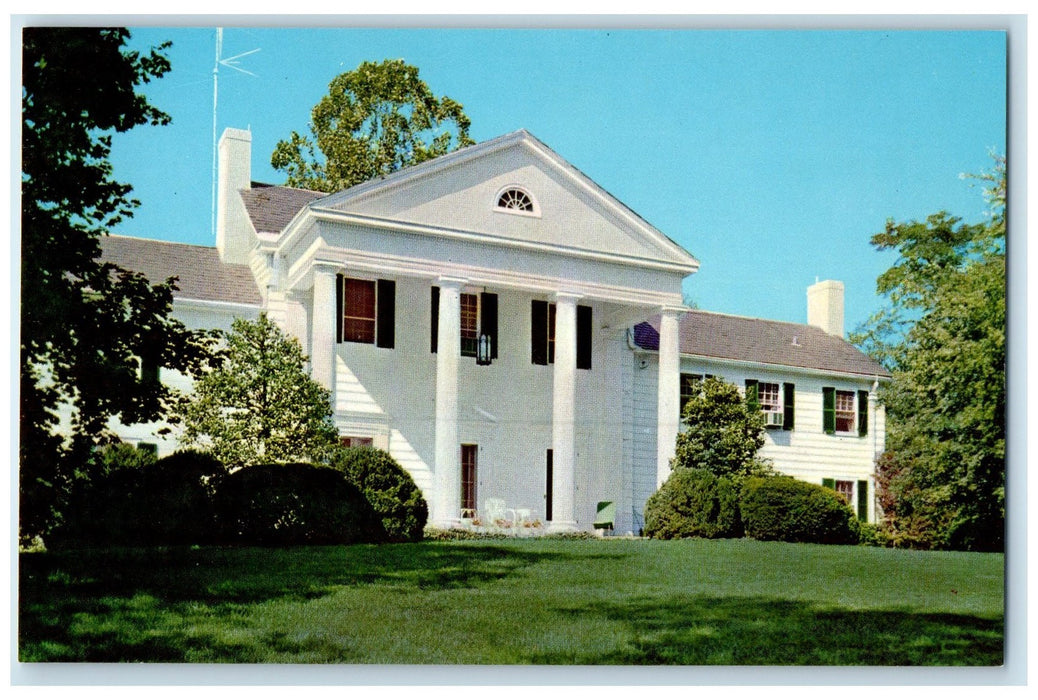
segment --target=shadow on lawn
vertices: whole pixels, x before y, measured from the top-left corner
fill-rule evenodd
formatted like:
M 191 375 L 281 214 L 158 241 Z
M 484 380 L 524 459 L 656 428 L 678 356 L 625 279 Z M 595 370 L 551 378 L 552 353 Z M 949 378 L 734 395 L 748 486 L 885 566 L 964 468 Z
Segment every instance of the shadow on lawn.
M 123 549 L 64 551 L 21 555 L 19 561 L 19 649 L 22 660 L 70 660 L 99 662 L 128 660 L 183 661 L 192 649 L 204 649 L 216 656 L 246 662 L 247 647 L 221 647 L 217 640 L 197 629 L 188 634 L 165 633 L 160 637 L 142 637 L 141 629 L 164 627 L 163 623 L 202 611 L 217 616 L 232 616 L 247 606 L 277 600 L 307 600 L 329 595 L 344 586 L 377 584 L 405 589 L 465 589 L 511 576 L 518 570 L 546 558 L 572 558 L 555 552 L 536 552 L 486 544 L 460 547 L 434 543 L 340 547 Z M 123 624 L 104 625 L 102 621 L 118 618 Z
M 629 631 L 628 641 L 619 648 L 561 658 L 556 653 L 531 656 L 529 663 L 661 665 L 807 665 L 993 666 L 1003 664 L 1003 621 L 953 614 L 928 614 L 894 610 L 851 610 L 822 608 L 807 602 L 755 597 L 698 597 L 663 599 L 634 599 L 621 604 L 593 603 L 561 610 L 559 614 L 582 618 L 596 616 L 623 623 Z

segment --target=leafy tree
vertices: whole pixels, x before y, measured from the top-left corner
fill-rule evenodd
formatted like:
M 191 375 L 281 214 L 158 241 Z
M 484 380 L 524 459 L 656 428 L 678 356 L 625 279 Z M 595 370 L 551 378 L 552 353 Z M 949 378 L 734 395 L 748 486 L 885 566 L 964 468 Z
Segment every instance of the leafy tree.
M 307 360 L 297 340 L 286 335 L 263 313 L 257 321 L 236 320 L 226 338 L 226 357 L 222 366 L 202 377 L 184 408 L 185 443 L 203 447 L 230 469 L 251 465 L 323 459 L 337 442 L 337 432 L 331 420 L 330 392 L 313 380 L 304 369 Z
M 25 28 L 23 36 L 21 224 L 20 455 L 20 528 L 23 539 L 46 532 L 60 516 L 72 473 L 96 445 L 109 439 L 107 424 L 112 416 L 127 424 L 153 421 L 172 409 L 179 394 L 157 381 L 159 366 L 194 375 L 209 359 L 209 335 L 190 331 L 170 317 L 174 279 L 153 285 L 142 276 L 100 261 L 100 237 L 123 218 L 131 216 L 138 202 L 130 197 L 131 186 L 115 181 L 109 159 L 112 134 L 138 126 L 167 124 L 170 117 L 150 104 L 136 89 L 170 70 L 163 45 L 145 54 L 127 50 L 128 30 L 106 28 Z M 59 412 L 64 405 L 71 413 L 70 423 L 60 430 Z
M 419 79 L 418 69 L 399 60 L 386 60 L 381 63 L 364 62 L 357 69 L 339 75 L 329 84 L 329 92 L 311 111 L 312 140 L 293 131 L 289 139 L 278 142 L 271 158 L 272 167 L 288 174 L 287 185 L 328 192 L 337 191 L 379 177 L 383 177 L 404 167 L 422 162 L 473 143 L 468 134 L 470 122 L 459 103 L 448 97 L 436 98 L 426 83 Z
M 899 260 L 878 278 L 877 288 L 890 302 L 851 337 L 892 371 L 895 379 L 883 395 L 888 417 L 887 455 L 880 465 L 881 501 L 886 500 L 885 523 L 893 536 L 918 547 L 925 540 L 932 546 L 986 550 L 1003 548 L 1004 532 L 1005 378 L 1005 158 L 996 157 L 994 170 L 981 176 L 991 211 L 987 221 L 970 225 L 943 212 L 928 217 L 925 222 L 887 223 L 886 229 L 871 239 L 878 250 L 897 250 Z
M 752 400 L 744 400 L 737 387 L 716 378 L 708 378 L 693 385 L 693 397 L 686 402 L 683 411 L 683 418 L 687 428 L 678 434 L 672 466 L 676 469 L 702 469 L 718 476 L 740 476 L 769 473 L 770 466 L 758 458 L 757 453 L 764 443 L 764 417 Z

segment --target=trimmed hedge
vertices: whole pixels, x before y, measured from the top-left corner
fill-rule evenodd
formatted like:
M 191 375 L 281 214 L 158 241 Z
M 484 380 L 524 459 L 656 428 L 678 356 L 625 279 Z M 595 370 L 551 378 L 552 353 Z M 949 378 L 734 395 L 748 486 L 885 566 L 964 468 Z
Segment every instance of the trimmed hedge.
M 214 492 L 226 471 L 220 463 L 207 454 L 194 451 L 182 451 L 157 461 L 151 454 L 128 445 L 116 445 L 99 452 L 87 467 L 87 475 L 80 479 L 74 489 L 60 526 L 47 537 L 47 546 L 151 546 L 210 543 L 219 537 L 213 504 Z
M 250 466 L 239 470 L 225 478 L 217 494 L 217 513 L 227 540 L 232 543 L 262 545 L 326 544 L 345 544 L 382 541 L 387 537 L 375 512 L 362 493 L 342 472 L 330 467 L 299 463 Z
M 645 511 L 645 535 L 658 539 L 670 539 L 691 537 L 710 538 L 729 538 L 742 536 L 743 530 L 740 516 L 738 483 L 730 478 L 717 476 L 708 471 L 700 469 L 675 469 L 660 489 L 649 498 Z
M 854 513 L 833 490 L 786 476 L 748 477 L 743 482 L 740 506 L 746 535 L 755 539 L 832 544 L 853 544 L 859 542 Z
M 217 541 L 220 536 L 215 507 L 215 493 L 228 474 L 226 468 L 214 457 L 207 453 L 195 450 L 183 450 L 159 460 L 142 471 L 137 501 L 140 538 L 148 544 L 178 545 L 211 543 Z
M 428 518 L 428 506 L 421 492 L 409 474 L 385 451 L 368 447 L 339 449 L 332 457 L 331 466 L 343 473 L 363 494 L 380 520 L 388 542 L 421 541 Z

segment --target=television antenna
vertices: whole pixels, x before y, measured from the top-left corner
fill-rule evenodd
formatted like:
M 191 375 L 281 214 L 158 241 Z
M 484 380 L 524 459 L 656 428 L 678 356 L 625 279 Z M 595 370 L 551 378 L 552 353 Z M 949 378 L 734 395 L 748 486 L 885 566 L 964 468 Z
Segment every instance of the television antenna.
M 257 48 L 231 57 L 222 58 L 223 28 L 216 28 L 215 61 L 213 71 L 213 109 L 212 132 L 212 190 L 211 213 L 211 237 L 215 241 L 216 234 L 216 212 L 218 156 L 217 151 L 217 118 L 218 96 L 218 72 L 221 65 L 252 76 L 258 77 L 253 73 L 238 66 L 238 59 L 261 50 Z

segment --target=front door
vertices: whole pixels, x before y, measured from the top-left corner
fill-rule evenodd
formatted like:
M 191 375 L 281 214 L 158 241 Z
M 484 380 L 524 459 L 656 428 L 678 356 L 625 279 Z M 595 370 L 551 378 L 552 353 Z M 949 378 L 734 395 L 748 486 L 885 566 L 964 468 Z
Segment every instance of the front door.
M 468 510 L 470 514 L 476 510 L 477 496 L 476 492 L 477 478 L 477 459 L 478 445 L 461 445 L 461 506 L 463 517 Z

